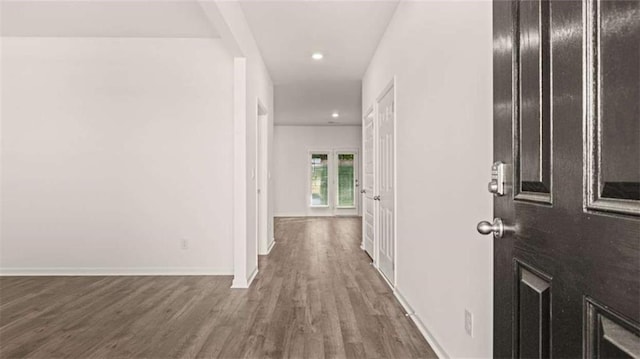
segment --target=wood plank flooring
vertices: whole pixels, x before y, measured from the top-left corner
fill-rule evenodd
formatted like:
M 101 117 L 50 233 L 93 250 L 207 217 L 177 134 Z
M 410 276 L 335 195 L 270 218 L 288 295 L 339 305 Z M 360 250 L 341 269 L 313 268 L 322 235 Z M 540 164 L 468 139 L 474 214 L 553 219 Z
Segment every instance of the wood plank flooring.
M 436 358 L 435 354 L 410 320 L 404 316 L 403 310 L 382 278 L 370 265 L 370 258 L 359 248 L 361 222 L 359 218 L 279 218 L 275 225 L 277 243 L 270 255 L 260 258 L 260 272 L 249 290 L 230 289 L 232 277 L 121 277 L 0 277 L 0 358 L 391 358 Z

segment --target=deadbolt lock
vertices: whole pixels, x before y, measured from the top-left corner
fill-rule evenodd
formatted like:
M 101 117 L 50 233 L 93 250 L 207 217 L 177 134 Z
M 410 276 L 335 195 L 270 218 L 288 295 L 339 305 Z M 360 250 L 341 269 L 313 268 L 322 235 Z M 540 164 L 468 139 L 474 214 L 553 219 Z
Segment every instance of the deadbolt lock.
M 491 170 L 491 180 L 488 184 L 488 191 L 496 196 L 503 196 L 506 194 L 506 190 L 509 180 L 509 166 L 503 162 L 497 161 L 492 165 Z

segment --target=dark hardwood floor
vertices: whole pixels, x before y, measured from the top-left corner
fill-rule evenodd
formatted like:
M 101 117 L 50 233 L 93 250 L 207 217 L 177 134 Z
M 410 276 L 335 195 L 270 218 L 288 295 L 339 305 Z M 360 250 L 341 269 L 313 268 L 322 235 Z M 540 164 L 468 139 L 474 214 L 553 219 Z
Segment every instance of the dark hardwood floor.
M 369 257 L 359 248 L 361 222 L 359 218 L 283 218 L 276 221 L 277 243 L 270 255 L 260 258 L 260 272 L 249 290 L 230 289 L 232 277 L 0 277 L 0 358 L 192 358 L 436 358 L 435 354 L 402 309 L 381 277 L 370 265 Z

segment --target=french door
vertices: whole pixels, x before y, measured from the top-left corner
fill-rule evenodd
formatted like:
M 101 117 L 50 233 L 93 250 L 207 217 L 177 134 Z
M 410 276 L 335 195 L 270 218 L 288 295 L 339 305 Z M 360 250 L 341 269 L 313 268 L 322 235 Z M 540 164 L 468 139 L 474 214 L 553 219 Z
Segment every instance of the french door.
M 359 196 L 359 178 L 358 149 L 341 150 L 337 149 L 326 149 L 324 150 L 309 150 L 308 155 L 310 166 L 308 189 L 309 216 L 358 216 Z
M 494 235 L 494 357 L 619 358 L 640 358 L 640 162 L 640 2 L 609 0 L 562 1 L 556 0 L 494 0 L 494 164 L 490 191 L 495 193 L 493 222 L 479 223 L 478 231 Z

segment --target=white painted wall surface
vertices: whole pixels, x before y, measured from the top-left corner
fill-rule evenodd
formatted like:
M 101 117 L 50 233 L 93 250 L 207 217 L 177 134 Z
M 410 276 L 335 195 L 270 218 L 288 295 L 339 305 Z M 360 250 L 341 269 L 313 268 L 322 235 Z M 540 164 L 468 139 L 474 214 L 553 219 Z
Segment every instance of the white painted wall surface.
M 0 241 L 0 268 L 5 273 L 66 273 L 85 274 L 152 273 L 156 274 L 189 273 L 231 274 L 233 270 L 232 205 L 233 124 L 232 107 L 233 60 L 219 39 L 106 38 L 2 38 L 2 237 Z M 181 249 L 182 238 L 188 239 L 188 250 Z
M 492 239 L 477 233 L 475 228 L 478 221 L 492 217 L 492 198 L 486 189 L 492 157 L 492 17 L 491 2 L 445 1 L 401 2 L 363 78 L 363 111 L 370 106 L 392 77 L 397 75 L 397 257 L 397 291 L 403 296 L 444 352 L 451 357 L 492 357 Z M 473 313 L 474 337 L 467 336 L 464 329 L 465 307 Z
M 275 186 L 275 215 L 280 217 L 289 216 L 327 215 L 332 213 L 321 209 L 316 210 L 309 207 L 308 191 L 309 183 L 309 163 L 308 154 L 309 150 L 356 149 L 361 153 L 362 131 L 361 126 L 275 126 L 274 135 L 274 172 L 272 181 Z
M 244 246 L 246 255 L 246 279 L 250 280 L 258 268 L 257 258 L 258 254 L 256 231 L 256 137 L 257 105 L 258 99 L 265 106 L 268 113 L 268 139 L 269 145 L 268 158 L 271 159 L 273 136 L 273 84 L 245 17 L 240 4 L 234 1 L 225 1 L 213 3 L 204 1 L 201 5 L 206 9 L 211 6 L 216 6 L 227 25 L 246 62 L 246 196 L 246 245 Z M 273 239 L 273 208 L 268 208 L 268 236 L 270 243 Z M 234 286 L 243 286 L 242 280 L 234 281 Z M 272 182 L 269 186 L 268 193 L 273 193 Z M 237 258 L 239 265 L 243 260 Z

